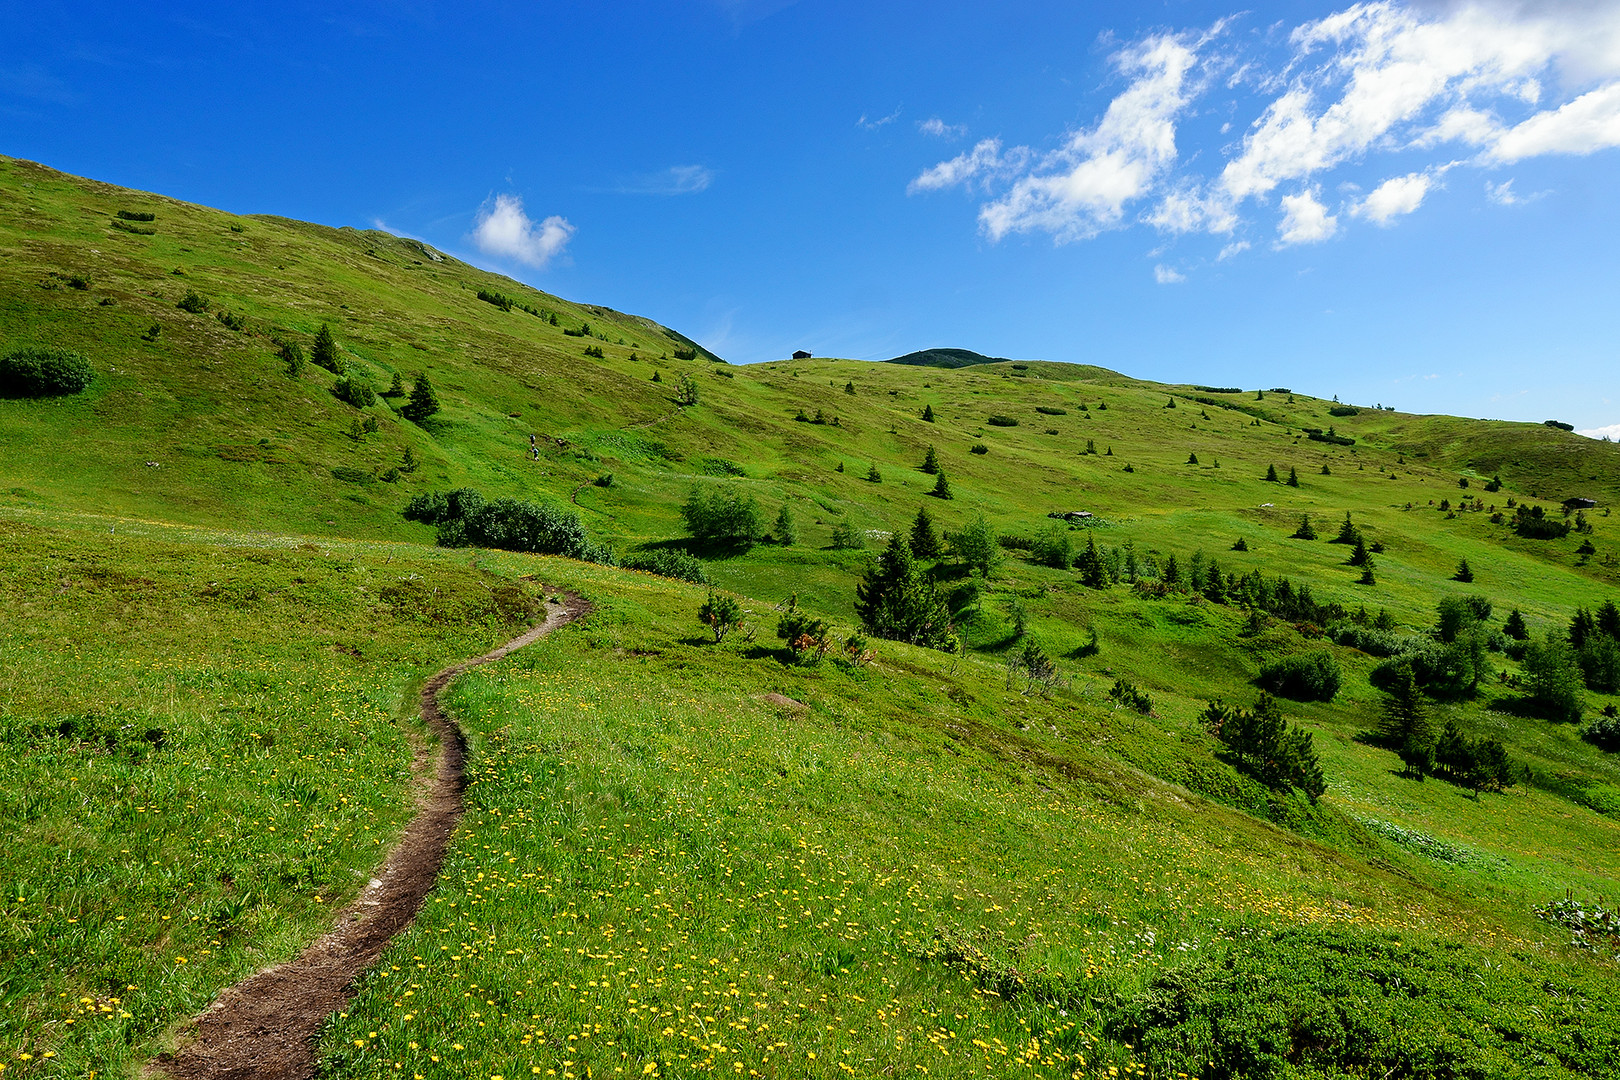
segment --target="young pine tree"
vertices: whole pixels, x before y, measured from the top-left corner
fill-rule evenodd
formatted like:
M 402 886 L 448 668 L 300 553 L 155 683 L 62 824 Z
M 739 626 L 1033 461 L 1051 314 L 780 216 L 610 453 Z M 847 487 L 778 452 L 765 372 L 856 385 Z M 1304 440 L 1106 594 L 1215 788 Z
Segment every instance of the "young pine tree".
M 1291 465 L 1287 485 L 1293 487 L 1299 487 L 1298 475 L 1296 469 Z
M 945 473 L 942 469 L 936 476 L 936 481 L 930 495 L 949 501 L 953 496 Z
M 1409 664 L 1403 663 L 1397 667 L 1382 708 L 1382 717 L 1376 734 L 1380 743 L 1400 755 L 1404 765 L 1404 775 L 1420 779 L 1434 770 L 1435 739 L 1421 694 Z
M 871 564 L 857 587 L 855 608 L 868 632 L 876 636 L 936 648 L 944 647 L 952 638 L 947 605 L 916 565 L 908 538 L 897 531 L 876 563 Z
M 1264 479 L 1268 482 L 1279 482 L 1279 477 L 1274 464 L 1269 463 L 1267 473 Z
M 936 449 L 933 445 L 929 445 L 926 450 L 921 469 L 925 474 L 936 474 L 940 472 L 940 466 L 938 461 Z
M 408 420 L 419 425 L 441 410 L 440 405 L 429 379 L 425 373 L 420 373 L 416 376 L 414 385 L 408 400 L 401 410 L 401 414 Z
M 786 546 L 790 546 L 796 543 L 798 538 L 795 518 L 789 505 L 784 503 L 780 509 L 774 524 L 772 531 L 777 543 Z
M 930 404 L 925 404 L 921 418 L 924 422 L 935 423 L 935 416 Z
M 1503 633 L 1506 637 L 1516 641 L 1525 641 L 1528 637 L 1527 627 L 1520 611 L 1515 608 L 1509 614 L 1504 622 Z
M 919 507 L 908 538 L 911 551 L 914 557 L 920 559 L 937 559 L 942 553 L 941 540 L 932 520 L 925 507 Z
M 1310 521 L 1308 514 L 1302 516 L 1302 520 L 1300 525 L 1291 538 L 1313 541 L 1317 539 L 1317 534 Z
M 338 374 L 344 373 L 344 364 L 339 354 L 337 345 L 329 325 L 323 323 L 315 336 L 311 354 L 312 362 L 321 367 Z

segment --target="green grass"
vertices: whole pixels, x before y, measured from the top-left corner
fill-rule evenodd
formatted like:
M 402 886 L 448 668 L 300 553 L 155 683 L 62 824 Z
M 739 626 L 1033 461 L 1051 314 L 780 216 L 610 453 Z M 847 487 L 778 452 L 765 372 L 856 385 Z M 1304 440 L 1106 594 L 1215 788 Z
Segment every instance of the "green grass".
M 407 813 L 415 686 L 429 672 L 511 635 L 543 583 L 580 589 L 599 605 L 590 622 L 456 683 L 451 702 L 473 741 L 471 808 L 434 901 L 323 1041 L 330 1075 L 650 1074 L 1006 1071 L 1020 1052 L 1040 1071 L 1170 1070 L 1179 1050 L 1132 1035 L 1133 1018 L 1188 958 L 1249 973 L 1313 942 L 1381 965 L 1391 933 L 1502 973 L 1473 1017 L 1533 1027 L 1522 1045 L 1549 1048 L 1559 1026 L 1536 972 L 1569 971 L 1580 996 L 1613 997 L 1614 961 L 1577 952 L 1532 910 L 1555 896 L 1611 897 L 1620 868 L 1620 765 L 1565 727 L 1514 715 L 1516 664 L 1497 654 L 1479 697 L 1435 707 L 1470 735 L 1499 737 L 1530 774 L 1503 794 L 1400 778 L 1396 756 L 1362 742 L 1382 699 L 1366 679 L 1377 660 L 1281 622 L 1245 637 L 1245 612 L 1183 594 L 1157 600 L 1009 556 L 958 619 L 963 658 L 879 643 L 872 667 L 792 667 L 776 651 L 774 607 L 787 597 L 851 630 L 854 586 L 872 553 L 924 505 L 947 532 L 983 512 L 1001 533 L 1034 540 L 1057 510 L 1090 510 L 1099 547 L 1134 551 L 1145 566 L 1204 553 L 1229 573 L 1263 570 L 1422 634 L 1444 595 L 1480 594 L 1542 633 L 1620 592 L 1617 449 L 1544 427 L 1372 410 L 1340 418 L 1308 394 L 1225 395 L 1137 380 L 1096 366 L 985 364 L 952 371 L 827 359 L 733 367 L 672 358 L 686 340 L 649 321 L 547 295 L 384 234 L 227 214 L 0 160 L 0 347 L 34 341 L 83 350 L 99 374 L 80 396 L 0 403 L 0 734 L 16 783 L 0 795 L 0 818 L 17 837 L 0 864 L 0 1058 L 10 1074 L 129 1073 L 222 986 L 297 949 L 367 877 Z M 708 646 L 694 615 L 705 591 L 626 571 L 500 553 L 441 549 L 397 512 L 414 493 L 450 487 L 576 504 L 593 540 L 686 547 L 678 507 L 693 484 L 719 484 L 796 513 L 801 542 L 699 554 L 716 586 L 739 594 L 756 634 Z M 1329 784 L 1321 804 L 1268 792 L 1224 762 L 1198 718 L 1212 697 L 1250 705 L 1265 662 L 1330 650 L 1346 676 L 1335 700 L 1284 707 L 1313 734 Z M 333 398 L 327 371 L 286 375 L 271 337 L 308 338 L 329 321 L 352 367 L 382 391 L 395 373 L 428 372 L 446 409 L 422 428 L 397 417 L 398 398 L 360 411 Z M 1569 494 L 1596 497 L 1590 540 L 1523 541 L 1489 519 L 1512 499 L 1555 505 Z M 1008 685 L 1016 605 L 1065 678 L 1050 699 Z M 1346 512 L 1383 551 L 1370 588 L 1330 538 Z M 1152 695 L 1154 716 L 1112 710 L 1106 693 L 1122 677 Z M 1197 977 L 1197 1016 L 1228 1007 L 1214 967 Z M 922 456 L 933 445 L 956 497 L 932 500 Z M 117 209 L 153 209 L 152 236 L 111 228 Z M 477 300 L 482 288 L 557 315 L 560 324 Z M 829 550 L 835 524 L 866 533 L 869 552 Z M 671 399 L 679 374 L 697 379 L 701 402 L 682 410 Z M 1302 431 L 1332 425 L 1353 447 L 1312 442 Z M 948 559 L 932 569 L 948 591 L 968 580 Z M 201 316 L 174 307 L 189 289 L 211 300 Z M 1323 540 L 1288 539 L 1308 512 Z M 421 466 L 389 484 L 407 449 Z M 1545 1051 L 1577 1075 L 1586 1059 Z M 1466 496 L 1486 511 L 1443 512 Z M 1449 580 L 1464 557 L 1477 581 Z M 767 692 L 809 704 L 784 712 Z M 564 336 L 587 320 L 602 337 Z

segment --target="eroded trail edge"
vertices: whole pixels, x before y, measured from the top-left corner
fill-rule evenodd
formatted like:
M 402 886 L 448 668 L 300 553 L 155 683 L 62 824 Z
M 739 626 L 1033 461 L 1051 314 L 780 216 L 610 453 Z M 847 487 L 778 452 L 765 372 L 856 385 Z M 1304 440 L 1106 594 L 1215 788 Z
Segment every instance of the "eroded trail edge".
M 195 1021 L 195 1040 L 174 1054 L 160 1056 L 152 1065 L 176 1080 L 301 1080 L 314 1074 L 315 1040 L 323 1021 L 353 996 L 352 980 L 378 959 L 390 941 L 410 925 L 437 879 L 463 808 L 465 739 L 460 729 L 441 709 L 438 697 L 451 680 L 470 668 L 502 658 L 588 613 L 590 604 L 570 595 L 561 607 L 549 604 L 545 621 L 493 651 L 446 668 L 424 684 L 420 701 L 420 716 L 439 738 L 436 774 L 418 797 L 418 809 L 380 873 L 356 901 L 338 913 L 334 928 L 292 960 L 259 973 L 223 991 L 214 1004 Z

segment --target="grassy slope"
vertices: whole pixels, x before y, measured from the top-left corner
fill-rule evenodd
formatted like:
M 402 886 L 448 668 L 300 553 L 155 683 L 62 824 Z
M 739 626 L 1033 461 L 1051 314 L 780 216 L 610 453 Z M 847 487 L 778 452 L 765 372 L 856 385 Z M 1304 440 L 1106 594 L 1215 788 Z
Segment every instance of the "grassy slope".
M 605 471 L 615 482 L 577 491 L 587 527 L 622 546 L 679 535 L 677 506 L 690 484 L 740 468 L 726 483 L 797 510 L 806 537 L 799 547 L 762 546 L 712 564 L 712 575 L 763 613 L 789 590 L 846 622 L 862 554 L 823 550 L 836 521 L 876 533 L 904 526 L 923 501 L 948 529 L 983 511 L 1005 532 L 1036 536 L 1053 508 L 1097 511 L 1099 542 L 1184 558 L 1201 547 L 1230 570 L 1282 572 L 1350 605 L 1386 606 L 1408 629 L 1428 625 L 1438 596 L 1471 588 L 1544 629 L 1614 592 L 1616 524 L 1595 513 L 1597 558 L 1578 560 L 1575 540 L 1525 543 L 1476 512 L 1450 518 L 1430 505 L 1465 494 L 1487 499 L 1615 495 L 1615 448 L 1545 428 L 1371 411 L 1340 419 L 1306 395 L 1221 395 L 1249 412 L 1198 404 L 1194 393 L 1091 368 L 1033 363 L 949 371 L 819 360 L 733 368 L 667 359 L 677 341 L 645 321 L 556 299 L 382 235 L 221 214 L 0 160 L 0 341 L 48 340 L 83 348 L 103 375 L 85 396 L 53 402 L 0 401 L 0 504 L 9 520 L 126 533 L 142 519 L 386 540 L 429 537 L 396 516 L 410 492 L 466 482 L 492 492 L 561 499 Z M 1288 627 L 1241 639 L 1238 611 L 1080 588 L 1071 575 L 1009 559 L 966 631 L 982 655 L 966 662 L 961 708 L 939 698 L 949 660 L 885 645 L 882 678 L 796 672 L 741 647 L 705 651 L 686 641 L 694 591 L 610 571 L 567 570 L 607 604 L 604 624 L 557 647 L 590 709 L 538 710 L 558 692 L 543 663 L 519 676 L 475 675 L 462 700 L 504 781 L 547 768 L 590 795 L 556 833 L 525 825 L 525 872 L 553 874 L 551 903 L 610 903 L 550 862 L 586 818 L 622 832 L 624 806 L 684 800 L 712 781 L 724 815 L 671 818 L 613 859 L 641 858 L 700 834 L 742 855 L 753 893 L 789 887 L 767 841 L 772 829 L 822 828 L 820 871 L 883 878 L 915 862 L 937 909 L 887 941 L 891 960 L 949 922 L 942 897 L 970 889 L 1012 900 L 1060 867 L 1119 884 L 1152 868 L 1156 891 L 1205 898 L 1228 914 L 1187 916 L 1179 903 L 1133 907 L 1130 918 L 1169 934 L 1215 933 L 1233 918 L 1286 921 L 1350 906 L 1365 925 L 1426 926 L 1480 944 L 1553 941 L 1527 909 L 1563 889 L 1603 894 L 1619 872 L 1620 770 L 1572 732 L 1484 709 L 1507 689 L 1449 709 L 1466 729 L 1499 735 L 1538 781 L 1476 802 L 1449 785 L 1398 780 L 1392 756 L 1354 741 L 1378 705 L 1361 654 L 1336 648 L 1350 678 L 1335 703 L 1288 707 L 1316 733 L 1331 785 L 1323 813 L 1281 808 L 1311 840 L 1297 840 L 1192 793 L 1250 806 L 1264 799 L 1213 757 L 1195 716 L 1208 696 L 1241 697 L 1262 660 L 1308 646 Z M 308 335 L 329 320 L 355 365 L 383 388 L 394 371 L 429 371 L 447 408 L 425 432 L 377 406 L 378 434 L 349 438 L 356 412 L 330 396 L 327 372 L 284 376 L 268 334 Z M 1100 656 L 1064 661 L 1074 684 L 1050 704 L 1004 692 L 995 669 L 1016 600 L 1054 656 L 1100 632 Z M 47 533 L 14 546 L 16 625 L 39 632 L 57 543 L 132 577 L 155 555 Z M 788 800 L 760 803 L 728 756 L 741 743 L 769 785 L 807 761 L 869 761 L 850 732 L 879 741 L 896 778 L 927 771 L 939 788 L 866 787 L 864 767 L 814 768 L 814 783 Z M 1387 547 L 1374 589 L 1356 586 L 1342 547 L 1284 539 L 1307 511 L 1326 535 L 1346 510 Z M 194 619 L 201 641 L 245 639 L 258 664 L 276 662 L 277 634 L 249 635 L 198 594 L 175 593 L 158 622 Z M 74 678 L 111 697 L 123 677 L 113 648 L 73 672 L 40 673 L 39 646 L 16 643 L 5 664 L 45 687 Z M 1421 860 L 1367 833 L 1356 818 L 1417 829 L 1468 850 L 1454 861 Z M 813 700 L 804 748 L 779 743 L 781 724 L 752 697 L 770 688 Z M 1102 694 L 1119 674 L 1151 689 L 1157 721 L 1107 711 Z M 424 466 L 398 486 L 339 482 L 334 465 L 381 474 L 409 447 Z M 48 694 L 8 694 L 7 721 L 22 728 L 66 716 Z M 248 334 L 173 307 L 187 287 L 249 318 Z M 1071 971 L 1088 964 L 1077 924 L 1055 933 L 1038 961 Z M 408 653 L 419 668 L 476 649 L 427 628 Z M 947 504 L 923 496 L 934 480 L 914 467 L 935 444 L 958 497 Z M 471 821 L 463 856 L 473 868 L 501 841 L 499 820 Z M 230 580 L 254 575 L 226 548 L 184 547 L 173 559 L 213 561 Z M 562 328 L 476 300 L 489 287 L 558 315 Z M 959 984 L 919 971 L 914 1007 L 937 1010 Z M 38 1047 L 79 1038 L 25 1010 L 20 1031 Z M 92 640 L 108 614 L 89 603 L 54 616 Z M 107 227 L 119 208 L 156 211 L 151 238 Z M 600 362 L 560 331 L 586 320 L 607 337 Z M 145 1047 L 156 1014 L 173 1016 L 207 988 L 162 1002 L 128 1038 Z M 541 814 L 531 796 L 502 790 L 481 812 Z M 699 379 L 702 404 L 680 411 L 668 391 L 679 373 Z M 801 926 L 785 951 L 812 966 L 827 946 Z M 1299 430 L 1332 425 L 1359 440 L 1353 449 L 1307 442 Z M 386 549 L 444 574 L 462 555 Z M 395 675 L 368 690 L 388 713 L 407 697 Z M 907 808 L 889 854 L 866 848 L 896 816 L 895 800 Z M 269 887 L 266 921 L 308 901 Z M 1299 469 L 1299 489 L 1261 481 L 1268 463 Z M 555 437 L 539 464 L 523 460 L 529 431 Z M 204 717 L 216 706 L 170 694 L 174 715 Z M 1063 896 L 1063 910 L 1093 909 L 1106 898 L 1084 889 Z M 285 937 L 256 936 L 253 948 L 274 954 L 300 933 L 295 918 Z M 944 819 L 924 811 L 940 797 L 979 807 Z M 1462 556 L 1480 576 L 1469 588 L 1446 580 Z M 793 422 L 798 409 L 839 416 L 839 427 Z M 61 793 L 15 814 L 66 814 Z M 1080 817 L 1100 830 L 1050 847 Z M 699 688 L 685 704 L 668 698 L 683 677 Z M 768 969 L 774 979 L 804 981 L 803 965 Z M 1146 813 L 1166 840 L 1137 842 Z M 684 742 L 669 733 L 670 715 L 689 715 Z M 49 901 L 58 918 L 80 901 L 74 893 Z M 718 877 L 705 904 L 734 903 Z M 1499 472 L 1506 489 L 1484 496 L 1479 481 Z M 1005 1041 L 1020 1019 L 986 1019 Z M 668 933 L 707 936 L 707 923 L 682 924 Z M 152 700 L 153 688 L 136 680 L 124 696 Z M 1019 427 L 987 426 L 991 414 L 1017 416 Z M 185 653 L 160 636 L 152 657 Z M 594 747 L 581 763 L 554 747 Z M 658 651 L 631 664 L 613 649 Z M 90 290 L 67 288 L 69 274 L 88 274 Z M 1014 827 L 989 809 L 1017 807 Z

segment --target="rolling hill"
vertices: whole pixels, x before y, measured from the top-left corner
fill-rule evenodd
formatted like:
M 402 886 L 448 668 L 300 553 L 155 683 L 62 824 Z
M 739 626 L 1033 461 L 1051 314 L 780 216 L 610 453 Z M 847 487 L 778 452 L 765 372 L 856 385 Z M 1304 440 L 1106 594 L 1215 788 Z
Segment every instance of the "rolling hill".
M 587 621 L 456 683 L 450 702 L 470 741 L 468 809 L 438 891 L 322 1037 L 323 1074 L 820 1075 L 843 1073 L 1273 1076 L 1602 1076 L 1620 1051 L 1618 942 L 1603 920 L 1620 863 L 1620 764 L 1581 732 L 1620 700 L 1595 677 L 1576 723 L 1541 715 L 1526 648 L 1562 648 L 1574 615 L 1620 597 L 1619 449 L 1549 426 L 1410 414 L 1287 389 L 1165 385 L 1094 366 L 996 360 L 727 364 L 658 322 L 548 295 L 401 237 L 212 210 L 0 158 L 0 353 L 33 343 L 86 355 L 96 379 L 72 396 L 0 399 L 0 744 L 15 781 L 0 802 L 15 839 L 0 874 L 0 1046 L 13 1075 L 134 1071 L 229 982 L 290 954 L 357 892 L 409 812 L 415 688 L 428 673 L 514 635 L 560 589 L 596 604 Z M 400 511 L 414 498 L 458 487 L 563 508 L 613 551 L 694 555 L 709 584 L 487 547 L 446 547 Z M 992 538 L 977 572 L 968 557 L 925 558 L 920 573 L 949 612 L 955 652 L 858 637 L 856 584 L 923 507 L 947 535 Z M 1218 739 L 1210 703 L 1251 709 L 1276 663 L 1331 665 L 1338 685 L 1322 700 L 1280 699 L 1282 721 L 1311 736 L 1326 791 L 1316 800 Z M 1412 777 L 1376 738 L 1392 658 L 1428 671 L 1430 724 L 1503 747 L 1510 784 Z M 682 525 L 693 491 L 796 518 L 795 542 L 700 543 Z M 383 395 L 360 407 L 340 398 L 337 373 L 282 357 L 332 332 L 345 375 Z M 777 635 L 784 614 L 824 620 L 825 658 L 796 652 Z M 426 375 L 444 408 L 414 424 L 388 389 Z M 743 625 L 721 641 L 696 615 L 710 595 L 736 597 Z M 1373 564 L 1332 539 L 1347 522 Z M 1531 642 L 1504 634 L 1516 610 Z

